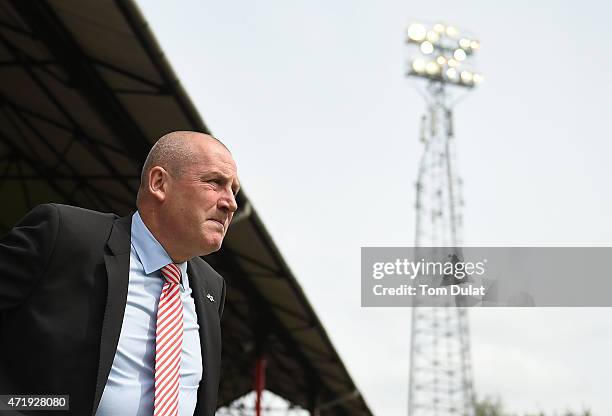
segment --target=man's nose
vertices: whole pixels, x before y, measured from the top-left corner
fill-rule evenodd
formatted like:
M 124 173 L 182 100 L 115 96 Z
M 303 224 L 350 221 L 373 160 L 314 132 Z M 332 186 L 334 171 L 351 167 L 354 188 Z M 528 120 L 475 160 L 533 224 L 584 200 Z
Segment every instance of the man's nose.
M 219 200 L 219 208 L 222 209 L 227 210 L 233 213 L 237 210 L 238 206 L 237 205 L 236 199 L 233 193 L 229 193 L 229 195 L 222 196 Z

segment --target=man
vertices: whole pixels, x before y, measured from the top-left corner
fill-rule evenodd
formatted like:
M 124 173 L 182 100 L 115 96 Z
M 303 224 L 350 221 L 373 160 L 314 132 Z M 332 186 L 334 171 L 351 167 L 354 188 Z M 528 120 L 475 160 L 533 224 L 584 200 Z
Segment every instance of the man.
M 215 138 L 201 133 L 179 131 L 164 135 L 151 149 L 143 168 L 137 199 L 137 212 L 124 218 L 52 203 L 38 206 L 24 217 L 18 225 L 0 239 L 0 395 L 21 394 L 70 395 L 70 411 L 49 414 L 114 416 L 119 415 L 214 415 L 219 379 L 221 347 L 220 323 L 225 297 L 225 284 L 221 276 L 199 257 L 219 250 L 237 206 L 235 197 L 239 187 L 235 162 L 226 147 Z M 39 415 L 47 412 L 37 411 L 30 414 Z

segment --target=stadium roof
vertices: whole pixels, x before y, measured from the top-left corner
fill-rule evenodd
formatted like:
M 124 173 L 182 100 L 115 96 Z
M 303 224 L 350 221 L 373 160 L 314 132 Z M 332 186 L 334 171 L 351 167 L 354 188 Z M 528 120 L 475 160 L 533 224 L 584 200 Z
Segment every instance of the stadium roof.
M 133 211 L 141 166 L 153 141 L 168 131 L 184 129 L 209 132 L 169 65 L 142 15 L 132 1 L 94 1 L 66 0 L 44 1 L 0 0 L 0 192 L 3 201 L 0 228 L 7 230 L 27 211 L 38 203 L 59 202 L 125 215 Z M 225 405 L 252 390 L 254 359 L 262 352 L 267 359 L 266 388 L 306 409 L 317 409 L 321 415 L 371 415 L 302 290 L 245 195 L 241 193 L 238 200 L 240 207 L 221 251 L 206 258 L 227 279 L 229 287 L 223 323 L 223 363 L 219 405 Z

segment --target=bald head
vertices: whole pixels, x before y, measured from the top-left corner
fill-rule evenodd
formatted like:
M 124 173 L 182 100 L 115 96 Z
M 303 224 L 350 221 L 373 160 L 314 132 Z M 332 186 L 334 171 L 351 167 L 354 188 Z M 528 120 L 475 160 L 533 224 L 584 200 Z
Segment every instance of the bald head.
M 213 142 L 221 144 L 226 149 L 228 148 L 219 140 L 210 135 L 198 132 L 188 131 L 173 131 L 163 136 L 154 144 L 149 153 L 144 164 L 141 174 L 140 191 L 148 186 L 148 172 L 155 166 L 161 166 L 171 174 L 177 177 L 181 177 L 185 170 L 189 168 L 197 158 L 194 157 L 197 150 L 196 142 Z

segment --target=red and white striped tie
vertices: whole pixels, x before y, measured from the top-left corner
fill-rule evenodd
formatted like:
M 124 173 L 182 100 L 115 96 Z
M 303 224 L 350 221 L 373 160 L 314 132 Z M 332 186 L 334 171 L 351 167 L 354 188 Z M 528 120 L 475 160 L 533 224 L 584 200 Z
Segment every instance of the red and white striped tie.
M 183 331 L 183 306 L 180 296 L 179 286 L 181 281 L 181 271 L 176 264 L 170 263 L 161 269 L 164 282 L 159 302 L 157 314 L 155 370 L 155 383 L 154 416 L 178 416 L 179 373 L 182 349 Z

